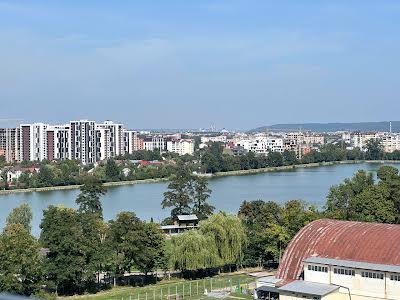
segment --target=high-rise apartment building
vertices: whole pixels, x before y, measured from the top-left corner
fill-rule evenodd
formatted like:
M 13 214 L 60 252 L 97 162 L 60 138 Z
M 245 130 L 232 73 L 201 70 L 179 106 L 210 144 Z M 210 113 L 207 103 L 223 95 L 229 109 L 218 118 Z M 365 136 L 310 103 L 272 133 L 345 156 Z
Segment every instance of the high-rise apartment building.
M 70 134 L 70 125 L 56 125 L 52 126 L 48 126 L 46 131 L 46 135 L 47 153 L 46 158 L 49 160 L 62 160 L 69 159 L 69 154 L 70 142 L 69 138 Z
M 114 123 L 111 121 L 106 121 L 101 124 L 96 124 L 96 136 L 97 158 L 100 160 L 113 158 L 117 156 L 125 154 L 124 141 L 123 125 Z
M 81 120 L 77 121 L 70 121 L 70 153 L 69 158 L 71 159 L 80 160 L 82 164 L 86 165 L 88 164 L 92 164 L 96 162 L 96 137 L 95 122 L 87 120 Z
M 38 123 L 31 124 L 20 124 L 20 159 L 22 161 L 40 161 L 47 158 L 47 130 L 48 124 Z
M 14 161 L 19 160 L 19 152 L 20 146 L 19 142 L 20 138 L 19 128 L 0 128 L 0 156 L 4 156 L 6 161 L 6 162 L 10 162 Z

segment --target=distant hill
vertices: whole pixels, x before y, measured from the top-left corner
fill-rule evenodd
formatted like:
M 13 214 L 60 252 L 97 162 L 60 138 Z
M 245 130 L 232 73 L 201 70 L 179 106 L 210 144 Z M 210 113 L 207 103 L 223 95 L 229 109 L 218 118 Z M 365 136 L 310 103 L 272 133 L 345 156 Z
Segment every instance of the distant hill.
M 348 123 L 314 123 L 292 124 L 278 124 L 267 126 L 265 126 L 250 130 L 250 132 L 263 132 L 267 130 L 280 131 L 297 131 L 300 129 L 303 131 L 324 132 L 347 131 L 361 131 L 365 132 L 374 131 L 389 131 L 389 121 L 384 121 L 382 122 L 370 122 Z M 400 121 L 392 121 L 392 132 L 400 132 Z

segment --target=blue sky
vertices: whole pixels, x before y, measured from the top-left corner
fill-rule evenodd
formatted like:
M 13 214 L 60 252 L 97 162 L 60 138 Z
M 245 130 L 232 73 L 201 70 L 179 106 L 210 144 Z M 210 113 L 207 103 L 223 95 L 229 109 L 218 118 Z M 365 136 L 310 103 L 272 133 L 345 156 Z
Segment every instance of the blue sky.
M 81 118 L 100 120 L 109 119 L 124 122 L 130 128 L 192 128 L 207 127 L 214 123 L 218 128 L 247 129 L 274 123 L 374 121 L 387 120 L 399 120 L 400 58 L 400 1 L 339 1 L 308 0 L 280 1 L 225 0 L 139 1 L 0 1 L 0 118 L 16 118 L 31 121 L 61 122 Z

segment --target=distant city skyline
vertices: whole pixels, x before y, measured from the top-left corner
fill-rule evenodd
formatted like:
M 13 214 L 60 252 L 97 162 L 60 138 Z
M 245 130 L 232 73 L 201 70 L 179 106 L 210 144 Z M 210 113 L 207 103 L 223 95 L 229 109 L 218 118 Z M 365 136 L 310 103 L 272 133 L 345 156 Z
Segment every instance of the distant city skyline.
M 179 129 L 194 129 L 210 127 L 244 130 L 277 123 L 350 122 L 398 120 L 400 75 L 399 48 L 400 2 L 396 1 L 243 1 L 231 0 L 126 2 L 116 1 L 66 1 L 62 2 L 32 1 L 0 1 L 0 98 L 1 102 L 0 119 L 20 119 L 23 123 L 39 121 L 50 123 L 67 122 L 74 119 L 117 120 L 129 128 L 142 129 L 164 128 Z M 0 127 L 4 127 L 6 122 L 0 121 Z

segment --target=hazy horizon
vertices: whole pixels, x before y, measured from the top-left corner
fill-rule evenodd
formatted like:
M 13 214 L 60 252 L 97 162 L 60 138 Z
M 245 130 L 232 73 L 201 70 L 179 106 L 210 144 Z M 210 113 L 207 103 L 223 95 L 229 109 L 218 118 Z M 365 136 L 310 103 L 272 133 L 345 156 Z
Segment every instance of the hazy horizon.
M 147 1 L 130 3 L 119 1 L 65 1 L 61 2 L 33 1 L 0 1 L 0 96 L 1 102 L 0 119 L 17 118 L 25 122 L 38 121 L 61 123 L 74 119 L 111 120 L 123 123 L 129 128 L 206 128 L 214 125 L 218 128 L 238 129 L 245 130 L 272 124 L 295 123 L 367 122 L 396 120 L 400 105 L 397 99 L 400 82 L 399 38 L 400 2 L 396 1 L 260 1 L 213 0 L 197 1 Z

